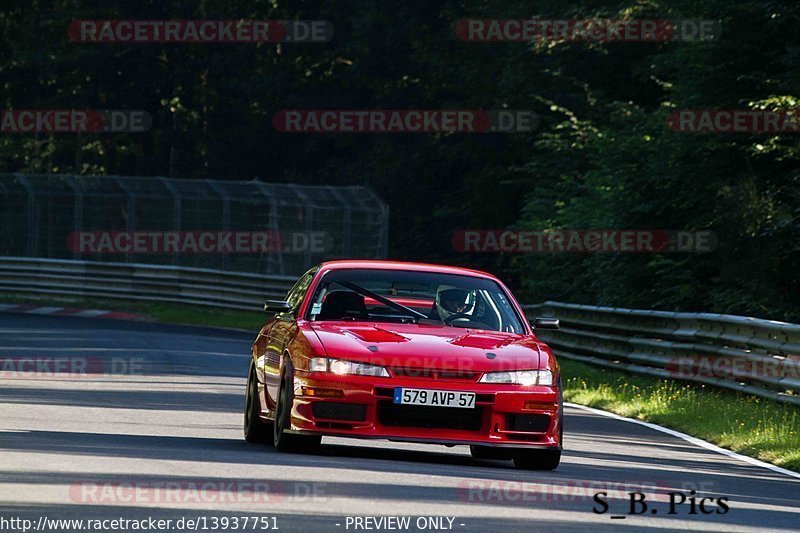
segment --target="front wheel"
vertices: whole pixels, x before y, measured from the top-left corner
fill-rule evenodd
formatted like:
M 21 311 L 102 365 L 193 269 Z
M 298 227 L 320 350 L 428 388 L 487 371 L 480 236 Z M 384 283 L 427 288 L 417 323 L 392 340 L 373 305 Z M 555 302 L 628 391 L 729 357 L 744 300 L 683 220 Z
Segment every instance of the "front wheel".
M 289 372 L 288 366 L 286 366 L 287 370 L 282 376 L 279 386 L 274 427 L 273 442 L 274 446 L 278 451 L 294 453 L 310 453 L 316 450 L 319 446 L 321 442 L 321 436 L 312 436 L 291 434 L 286 431 L 290 426 L 290 419 L 293 402 L 293 391 L 291 386 L 286 382 L 290 382 L 291 378 L 286 376 Z
M 517 468 L 529 470 L 555 470 L 559 465 L 561 457 L 561 449 L 521 449 L 516 451 L 513 458 L 514 464 Z
M 254 443 L 271 443 L 273 430 L 272 424 L 264 422 L 260 416 L 260 406 L 258 396 L 258 387 L 254 369 L 252 367 L 248 375 L 244 413 L 244 437 L 246 441 Z

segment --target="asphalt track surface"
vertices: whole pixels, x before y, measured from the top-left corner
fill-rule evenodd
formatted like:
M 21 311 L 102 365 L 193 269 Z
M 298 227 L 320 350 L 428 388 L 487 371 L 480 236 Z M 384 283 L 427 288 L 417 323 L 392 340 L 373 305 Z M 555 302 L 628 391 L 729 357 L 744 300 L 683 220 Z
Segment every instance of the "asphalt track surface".
M 473 461 L 467 448 L 326 438 L 318 455 L 285 454 L 243 441 L 241 427 L 245 377 L 252 334 L 236 331 L 81 318 L 0 314 L 0 359 L 16 361 L 0 375 L 0 531 L 21 531 L 20 524 L 1 520 L 24 519 L 46 531 L 76 531 L 76 524 L 46 528 L 48 520 L 172 519 L 169 531 L 188 530 L 186 520 L 195 520 L 198 531 L 234 531 L 253 530 L 253 517 L 275 517 L 258 523 L 258 527 L 277 525 L 280 531 L 390 531 L 395 522 L 355 521 L 367 517 L 411 517 L 405 531 L 440 530 L 480 532 L 558 530 L 567 531 L 635 530 L 652 531 L 797 531 L 800 527 L 800 480 L 744 463 L 644 427 L 571 408 L 566 409 L 565 455 L 556 472 L 519 471 L 506 461 Z M 713 514 L 690 514 L 691 489 L 700 497 L 728 497 L 729 512 L 718 515 L 716 504 L 705 505 Z M 24 358 L 77 360 L 85 369 L 19 366 Z M 630 491 L 646 493 L 648 512 L 628 516 Z M 609 510 L 604 514 L 593 513 L 595 492 L 607 492 Z M 670 492 L 685 493 L 687 502 L 668 515 Z M 104 530 L 113 531 L 114 523 L 107 522 Z

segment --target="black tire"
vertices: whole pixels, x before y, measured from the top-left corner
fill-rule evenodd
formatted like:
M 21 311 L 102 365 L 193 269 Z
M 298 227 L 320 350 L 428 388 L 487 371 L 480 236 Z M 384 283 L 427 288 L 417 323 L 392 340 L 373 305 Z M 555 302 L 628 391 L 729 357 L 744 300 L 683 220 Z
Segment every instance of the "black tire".
M 470 452 L 473 458 L 480 459 L 509 460 L 513 458 L 514 452 L 512 449 L 497 447 L 474 445 L 470 445 Z
M 273 444 L 277 451 L 293 453 L 311 453 L 317 450 L 321 443 L 321 436 L 298 435 L 287 433 L 286 430 L 289 426 L 290 422 L 291 406 L 293 402 L 293 390 L 287 383 L 291 378 L 291 370 L 288 359 L 284 366 L 285 370 L 281 377 L 277 399 L 273 438 Z
M 245 440 L 252 443 L 266 443 L 271 444 L 273 437 L 273 424 L 265 422 L 260 418 L 260 409 L 255 371 L 252 366 L 248 375 L 244 412 L 244 422 L 243 427 Z
M 561 457 L 561 449 L 541 449 L 527 450 L 523 449 L 516 451 L 513 458 L 514 464 L 517 468 L 529 470 L 555 470 L 559 465 Z

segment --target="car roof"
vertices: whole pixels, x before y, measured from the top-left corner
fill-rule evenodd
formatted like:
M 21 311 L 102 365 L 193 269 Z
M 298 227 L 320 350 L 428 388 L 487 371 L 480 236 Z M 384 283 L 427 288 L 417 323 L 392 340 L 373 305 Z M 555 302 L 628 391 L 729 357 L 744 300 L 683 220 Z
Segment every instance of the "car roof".
M 408 262 L 385 260 L 339 260 L 333 261 L 325 262 L 320 265 L 320 271 L 352 269 L 402 270 L 406 271 L 423 272 L 446 274 L 465 275 L 484 278 L 499 281 L 496 277 L 488 273 L 476 270 L 446 265 Z

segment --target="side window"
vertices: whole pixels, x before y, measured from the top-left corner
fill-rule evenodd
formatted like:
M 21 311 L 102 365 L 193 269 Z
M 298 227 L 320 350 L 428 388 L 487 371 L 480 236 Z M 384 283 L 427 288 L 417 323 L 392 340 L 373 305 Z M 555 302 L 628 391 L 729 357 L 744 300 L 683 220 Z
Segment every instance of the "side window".
M 300 279 L 289 292 L 287 296 L 287 302 L 291 305 L 292 313 L 296 314 L 303 300 L 314 277 L 314 273 L 310 272 L 301 277 Z

